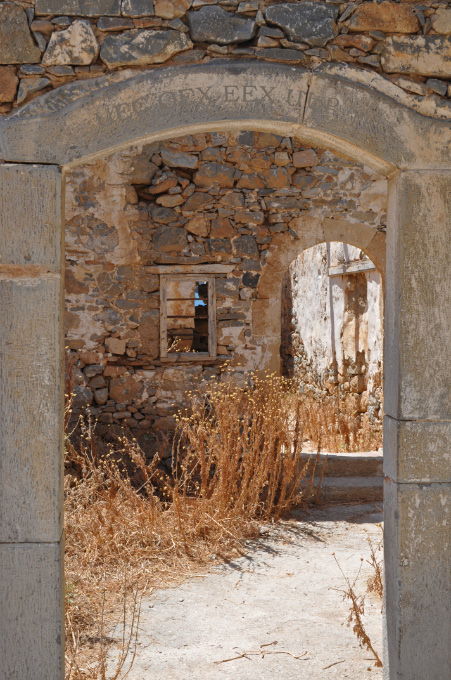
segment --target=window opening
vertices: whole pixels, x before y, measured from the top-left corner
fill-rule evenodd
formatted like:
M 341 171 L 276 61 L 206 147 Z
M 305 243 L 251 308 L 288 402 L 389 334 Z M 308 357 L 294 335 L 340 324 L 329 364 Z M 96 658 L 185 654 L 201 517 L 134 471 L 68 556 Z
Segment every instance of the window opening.
M 185 358 L 200 356 L 216 356 L 216 342 L 214 288 L 214 277 L 192 276 L 161 276 L 161 357 L 176 358 L 181 355 Z

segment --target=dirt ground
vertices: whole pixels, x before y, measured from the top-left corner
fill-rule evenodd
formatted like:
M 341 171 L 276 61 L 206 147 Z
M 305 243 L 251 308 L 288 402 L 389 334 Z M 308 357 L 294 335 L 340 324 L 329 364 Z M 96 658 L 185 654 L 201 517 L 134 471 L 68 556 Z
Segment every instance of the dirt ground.
M 317 509 L 308 514 L 299 512 L 291 520 L 269 527 L 259 540 L 250 543 L 247 556 L 217 567 L 204 577 L 191 579 L 177 588 L 156 592 L 143 602 L 136 657 L 127 680 L 274 680 L 315 680 L 320 679 L 381 680 L 383 670 L 375 667 L 370 653 L 361 649 L 351 627 L 346 626 L 349 604 L 338 591 L 344 587 L 344 580 L 334 559 L 334 552 L 346 574 L 353 579 L 362 567 L 356 590 L 363 594 L 370 574 L 368 536 L 378 543 L 382 534 L 378 525 L 382 520 L 381 506 L 373 505 L 353 505 Z M 365 612 L 366 628 L 378 653 L 382 655 L 381 606 L 376 597 L 367 597 Z M 265 652 L 227 661 L 244 653 L 260 649 Z

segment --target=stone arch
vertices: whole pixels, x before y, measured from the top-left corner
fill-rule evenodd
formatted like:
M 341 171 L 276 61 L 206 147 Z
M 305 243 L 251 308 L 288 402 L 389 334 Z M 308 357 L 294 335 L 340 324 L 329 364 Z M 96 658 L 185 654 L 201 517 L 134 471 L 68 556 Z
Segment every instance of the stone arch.
M 254 61 L 215 61 L 210 64 L 147 70 L 137 73 L 127 70 L 96 79 L 68 84 L 49 92 L 0 121 L 0 153 L 4 161 L 69 165 L 137 143 L 178 136 L 198 131 L 240 129 L 271 130 L 287 136 L 291 135 L 344 154 L 389 175 L 399 168 L 448 168 L 451 145 L 451 127 L 449 122 L 425 117 L 368 85 L 357 82 L 351 68 L 348 74 L 329 73 L 325 68 L 310 72 L 298 67 Z
M 61 304 L 62 182 L 64 167 L 134 144 L 202 130 L 255 129 L 293 136 L 360 161 L 390 177 L 387 239 L 385 435 L 385 522 L 386 640 L 385 677 L 424 680 L 434 667 L 437 679 L 450 677 L 448 606 L 450 488 L 445 457 L 451 432 L 449 311 L 451 307 L 448 252 L 451 239 L 451 122 L 421 115 L 370 85 L 357 82 L 351 69 L 331 74 L 325 67 L 312 71 L 275 63 L 214 60 L 205 65 L 149 69 L 134 76 L 129 70 L 97 79 L 65 85 L 36 99 L 0 121 L 0 180 L 2 189 L 0 219 L 0 298 L 4 322 L 0 336 L 0 441 L 3 473 L 0 483 L 0 569 L 4 575 L 0 585 L 0 611 L 10 613 L 0 644 L 3 675 L 46 680 L 64 677 L 64 657 L 61 606 L 64 600 L 62 572 L 61 473 L 62 419 Z M 31 390 L 28 376 L 35 377 Z
M 379 232 L 366 224 L 346 219 L 331 219 L 316 215 L 305 214 L 290 223 L 292 233 L 284 232 L 274 236 L 270 251 L 258 285 L 258 298 L 252 305 L 252 327 L 254 337 L 263 349 L 259 368 L 278 372 L 280 361 L 279 351 L 280 343 L 281 303 L 282 282 L 289 266 L 297 256 L 307 249 L 324 242 L 341 241 L 357 247 L 366 253 L 378 269 L 384 282 L 385 272 L 386 237 L 384 232 Z

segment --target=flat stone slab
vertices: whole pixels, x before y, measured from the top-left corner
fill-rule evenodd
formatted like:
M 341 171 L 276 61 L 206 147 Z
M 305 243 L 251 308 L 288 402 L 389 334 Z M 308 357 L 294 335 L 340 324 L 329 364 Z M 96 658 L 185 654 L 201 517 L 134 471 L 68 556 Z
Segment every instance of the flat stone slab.
M 388 73 L 397 73 L 416 74 L 441 78 L 451 78 L 451 37 L 438 35 L 424 36 L 417 36 L 392 36 L 388 38 L 381 56 L 381 64 L 384 71 Z
M 114 15 L 119 16 L 121 13 L 121 0 L 36 0 L 36 15 L 43 15 L 52 14 L 61 15 L 95 17 L 105 15 Z

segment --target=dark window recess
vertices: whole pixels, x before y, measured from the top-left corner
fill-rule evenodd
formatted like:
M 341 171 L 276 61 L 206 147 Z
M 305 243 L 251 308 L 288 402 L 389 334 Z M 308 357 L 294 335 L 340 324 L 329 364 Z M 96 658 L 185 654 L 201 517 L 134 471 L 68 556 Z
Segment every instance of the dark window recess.
M 168 287 L 167 308 L 167 353 L 184 352 L 209 353 L 208 333 L 209 307 L 208 281 L 186 280 L 182 279 L 178 281 L 172 281 Z

